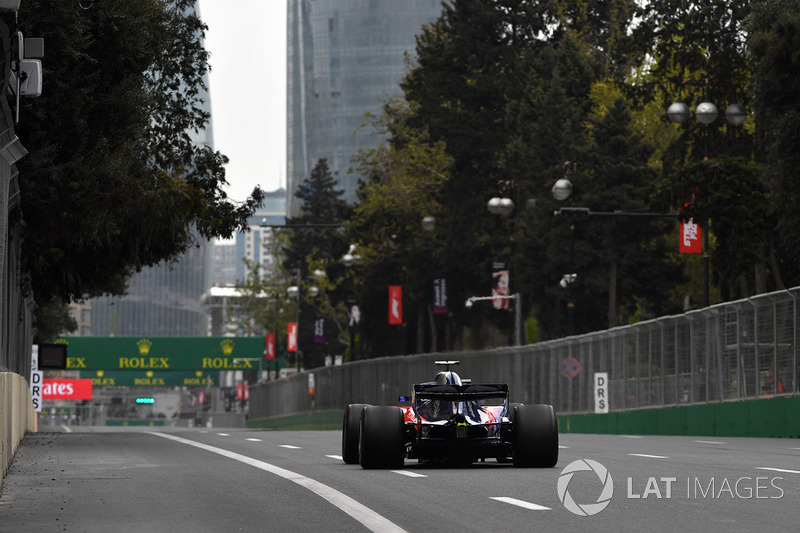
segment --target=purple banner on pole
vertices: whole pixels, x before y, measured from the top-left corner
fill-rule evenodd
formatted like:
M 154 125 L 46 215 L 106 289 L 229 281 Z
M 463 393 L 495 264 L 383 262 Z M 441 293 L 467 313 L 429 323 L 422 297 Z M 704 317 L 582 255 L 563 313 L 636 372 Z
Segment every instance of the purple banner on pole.
M 314 325 L 314 343 L 325 343 L 324 332 L 324 318 L 320 318 L 315 320 Z
M 447 286 L 445 277 L 434 279 L 434 285 L 433 283 L 434 293 L 433 310 L 434 314 L 445 314 L 448 312 L 447 303 Z

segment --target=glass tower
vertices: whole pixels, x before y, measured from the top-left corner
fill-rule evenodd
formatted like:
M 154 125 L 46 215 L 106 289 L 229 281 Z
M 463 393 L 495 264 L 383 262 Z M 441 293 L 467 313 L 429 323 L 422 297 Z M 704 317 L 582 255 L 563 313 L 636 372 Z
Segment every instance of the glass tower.
M 434 21 L 442 14 L 441 0 L 288 0 L 287 59 L 287 215 L 298 215 L 299 203 L 294 194 L 321 158 L 326 158 L 332 174 L 348 203 L 354 203 L 359 176 L 348 173 L 352 157 L 361 148 L 371 148 L 381 141 L 370 127 L 360 127 L 365 121 L 365 112 L 380 114 L 382 101 L 388 98 L 402 96 L 399 84 L 406 71 L 405 53 L 415 54 L 415 38 L 423 25 Z

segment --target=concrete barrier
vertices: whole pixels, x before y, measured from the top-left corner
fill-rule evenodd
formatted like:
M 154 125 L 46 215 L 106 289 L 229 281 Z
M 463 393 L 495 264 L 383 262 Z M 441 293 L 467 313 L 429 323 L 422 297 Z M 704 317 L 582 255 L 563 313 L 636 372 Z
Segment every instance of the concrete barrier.
M 9 372 L 0 372 L 0 487 L 2 487 L 2 481 L 10 465 L 19 444 L 26 432 L 35 431 L 36 427 L 36 412 L 34 411 L 28 384 L 24 377 L 18 374 Z

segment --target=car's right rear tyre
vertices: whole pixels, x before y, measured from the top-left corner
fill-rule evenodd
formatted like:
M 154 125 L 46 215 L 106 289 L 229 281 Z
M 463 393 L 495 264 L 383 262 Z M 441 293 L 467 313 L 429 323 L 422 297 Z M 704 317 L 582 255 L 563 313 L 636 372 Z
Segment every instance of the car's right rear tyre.
M 342 442 L 342 455 L 343 461 L 347 464 L 358 464 L 359 460 L 359 429 L 361 412 L 368 404 L 349 404 L 345 410 L 343 419 Z
M 527 467 L 550 468 L 555 466 L 558 460 L 558 426 L 554 408 L 550 405 L 539 404 L 516 406 L 514 410 L 512 431 L 513 461 L 515 467 Z
M 399 408 L 390 406 L 367 406 L 361 411 L 360 424 L 359 462 L 363 469 L 380 469 L 403 468 L 405 455 L 404 422 L 403 411 Z

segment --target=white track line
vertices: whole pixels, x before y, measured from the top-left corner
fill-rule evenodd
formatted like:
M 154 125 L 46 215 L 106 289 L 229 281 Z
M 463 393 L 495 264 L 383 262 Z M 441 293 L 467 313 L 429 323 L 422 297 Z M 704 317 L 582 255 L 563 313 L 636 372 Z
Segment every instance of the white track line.
M 326 457 L 333 459 L 342 461 L 343 459 L 344 458 L 340 455 L 326 455 Z
M 279 445 L 279 447 L 282 447 L 288 449 L 301 449 L 301 447 L 293 445 L 289 445 L 283 444 L 285 445 Z
M 69 433 L 73 432 L 71 431 L 73 430 L 66 425 L 62 425 L 61 427 L 63 428 L 64 432 Z
M 231 434 L 225 433 L 217 433 L 218 436 L 228 436 Z
M 718 445 L 725 444 L 725 442 L 720 441 L 700 440 L 695 440 L 691 442 L 703 444 L 714 444 Z
M 263 440 L 256 438 L 248 438 L 245 440 L 250 441 L 256 442 L 260 442 Z
M 559 449 L 568 449 L 569 447 L 570 446 L 558 445 Z
M 646 458 L 663 459 L 667 459 L 670 457 L 657 455 L 644 454 L 634 453 L 630 453 L 629 456 L 641 457 Z
M 392 470 L 391 472 L 403 475 L 410 477 L 418 478 L 422 478 L 429 477 L 426 475 L 417 473 L 412 471 L 402 470 Z
M 524 508 L 531 510 L 551 510 L 551 508 L 543 506 L 533 503 L 525 501 L 507 497 L 490 497 L 490 499 L 506 503 Z
M 315 493 L 352 517 L 371 531 L 405 533 L 402 528 L 350 497 L 328 486 L 317 481 L 286 469 L 227 450 L 164 433 L 152 432 L 150 434 L 192 446 L 233 459 L 273 474 L 295 483 Z
M 644 438 L 643 436 L 635 435 L 620 435 L 620 437 L 625 438 L 636 439 L 640 439 Z
M 773 471 L 777 472 L 786 473 L 800 474 L 800 470 L 794 470 L 777 468 L 767 467 L 756 467 L 756 469 L 760 470 Z

